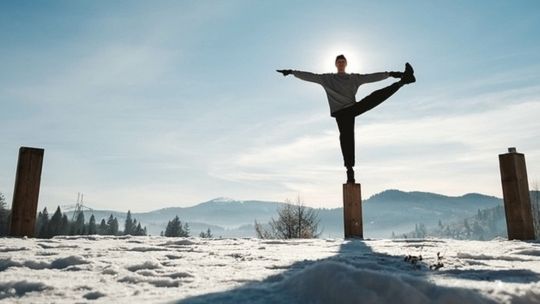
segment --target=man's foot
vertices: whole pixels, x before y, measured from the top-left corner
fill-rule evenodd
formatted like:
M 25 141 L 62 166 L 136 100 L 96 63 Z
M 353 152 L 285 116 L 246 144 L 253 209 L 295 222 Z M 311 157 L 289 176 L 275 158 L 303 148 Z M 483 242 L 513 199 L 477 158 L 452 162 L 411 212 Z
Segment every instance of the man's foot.
M 353 171 L 352 167 L 348 167 L 347 170 L 347 183 L 355 183 L 354 175 L 354 171 Z
M 403 76 L 399 82 L 401 84 L 407 84 L 412 83 L 416 81 L 414 74 L 414 71 L 411 65 L 407 62 L 405 65 L 405 70 L 403 74 Z

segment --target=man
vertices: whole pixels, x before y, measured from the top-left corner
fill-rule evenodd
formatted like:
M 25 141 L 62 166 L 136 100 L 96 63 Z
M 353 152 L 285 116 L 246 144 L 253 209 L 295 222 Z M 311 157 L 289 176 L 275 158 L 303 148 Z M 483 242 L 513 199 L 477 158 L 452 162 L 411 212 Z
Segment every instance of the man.
M 381 72 L 368 74 L 346 73 L 345 69 L 347 65 L 347 61 L 344 55 L 338 55 L 335 61 L 335 65 L 337 69 L 337 73 L 329 73 L 317 74 L 309 72 L 287 69 L 289 70 L 276 70 L 286 76 L 291 74 L 300 79 L 320 84 L 326 92 L 330 108 L 331 116 L 335 118 L 337 123 L 340 134 L 340 144 L 344 161 L 344 165 L 347 169 L 347 183 L 355 183 L 353 167 L 355 163 L 354 125 L 355 117 L 375 107 L 391 96 L 402 86 L 416 81 L 413 69 L 409 63 L 406 63 L 404 72 Z M 358 102 L 355 101 L 355 96 L 359 86 L 365 83 L 380 81 L 389 77 L 400 78 L 400 80 L 382 89 L 375 91 Z

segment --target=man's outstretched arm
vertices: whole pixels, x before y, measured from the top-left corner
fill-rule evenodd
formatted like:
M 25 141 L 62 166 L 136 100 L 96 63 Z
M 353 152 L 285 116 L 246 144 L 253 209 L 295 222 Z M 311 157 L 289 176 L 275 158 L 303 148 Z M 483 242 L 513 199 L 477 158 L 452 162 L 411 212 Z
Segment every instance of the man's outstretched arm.
M 293 70 L 290 69 L 286 70 L 276 70 L 276 71 L 281 73 L 285 76 L 292 74 L 296 77 L 303 80 L 316 83 L 321 83 L 321 74 L 319 74 L 303 71 Z
M 358 79 L 358 84 L 368 83 L 380 81 L 384 80 L 390 77 L 399 78 L 401 78 L 403 73 L 401 72 L 388 72 L 384 71 L 386 72 L 381 72 L 366 74 L 360 74 L 354 73 L 354 75 L 356 75 Z

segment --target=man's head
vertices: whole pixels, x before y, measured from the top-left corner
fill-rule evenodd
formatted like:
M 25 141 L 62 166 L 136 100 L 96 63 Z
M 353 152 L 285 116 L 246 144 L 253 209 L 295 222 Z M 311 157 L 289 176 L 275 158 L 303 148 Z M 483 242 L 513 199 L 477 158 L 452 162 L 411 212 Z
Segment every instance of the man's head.
M 341 54 L 337 56 L 335 60 L 335 65 L 337 69 L 338 73 L 345 73 L 345 69 L 347 65 L 347 61 L 344 55 L 342 54 Z

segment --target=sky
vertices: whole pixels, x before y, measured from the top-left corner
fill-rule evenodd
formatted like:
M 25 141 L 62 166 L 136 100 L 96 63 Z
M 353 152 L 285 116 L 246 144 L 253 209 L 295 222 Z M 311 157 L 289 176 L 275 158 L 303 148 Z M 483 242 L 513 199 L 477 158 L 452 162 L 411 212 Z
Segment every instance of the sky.
M 525 154 L 531 187 L 540 182 L 540 7 L 538 1 L 286 1 L 0 1 L 0 190 L 11 205 L 19 146 L 45 148 L 39 208 L 73 204 L 81 191 L 89 208 L 142 212 L 170 206 L 189 206 L 219 197 L 238 199 L 282 201 L 300 196 L 307 206 L 332 208 L 341 206 L 342 186 L 346 179 L 336 121 L 331 116 L 325 92 L 320 85 L 277 73 L 275 69 L 292 69 L 323 73 L 335 72 L 334 57 L 343 53 L 348 59 L 347 72 L 362 73 L 403 70 L 405 62 L 411 62 L 418 82 L 403 87 L 384 103 L 356 119 L 356 181 L 361 183 L 364 198 L 387 189 L 434 192 L 455 197 L 472 192 L 502 197 L 498 158 L 510 146 Z M 396 80 L 389 79 L 360 86 L 356 100 Z

